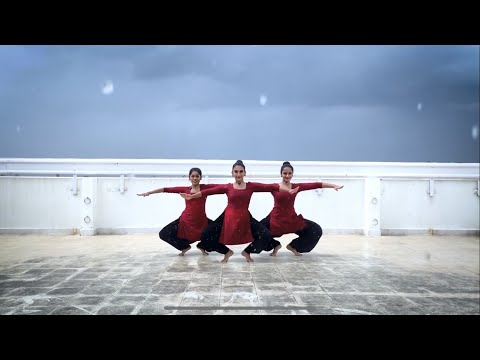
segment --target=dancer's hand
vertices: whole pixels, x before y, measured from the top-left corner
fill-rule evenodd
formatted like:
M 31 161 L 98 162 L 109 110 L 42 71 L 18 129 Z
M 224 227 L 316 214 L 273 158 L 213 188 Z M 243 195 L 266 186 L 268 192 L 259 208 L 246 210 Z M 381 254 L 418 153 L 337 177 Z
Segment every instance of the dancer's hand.
M 342 185 L 342 186 L 335 185 L 333 188 L 337 191 L 340 189 L 341 189 L 345 186 Z
M 147 192 L 145 193 L 138 194 L 136 195 L 141 196 L 145 197 L 151 195 Z
M 192 199 L 192 195 L 190 194 L 184 193 L 180 193 L 180 196 L 186 200 L 190 200 Z
M 297 187 L 293 189 L 293 188 L 290 190 L 289 191 L 290 194 L 296 194 L 299 190 L 299 186 L 297 186 Z

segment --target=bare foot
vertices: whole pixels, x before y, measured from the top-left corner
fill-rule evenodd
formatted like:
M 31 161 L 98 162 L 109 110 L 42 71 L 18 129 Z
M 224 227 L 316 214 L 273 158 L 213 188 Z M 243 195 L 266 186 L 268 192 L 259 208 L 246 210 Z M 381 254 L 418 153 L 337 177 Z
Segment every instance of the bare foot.
M 225 255 L 223 260 L 220 262 L 224 263 L 228 262 L 228 259 L 235 253 L 231 250 L 229 250 Z
M 244 251 L 242 251 L 241 255 L 245 257 L 247 262 L 253 262 L 255 261 L 251 258 L 250 254 L 249 254 Z
M 197 245 L 197 249 L 199 249 L 202 253 L 204 256 L 208 256 L 209 255 L 207 251 Z
M 190 250 L 191 248 L 191 246 L 188 246 L 186 249 L 182 250 L 183 251 L 179 254 L 177 255 L 181 256 L 184 256 L 186 252 Z
M 302 256 L 302 254 L 301 254 L 295 249 L 289 245 L 287 245 L 287 249 L 293 252 L 295 256 Z
M 273 251 L 270 255 L 271 256 L 276 256 L 279 250 L 281 249 L 282 245 L 280 244 L 276 246 Z

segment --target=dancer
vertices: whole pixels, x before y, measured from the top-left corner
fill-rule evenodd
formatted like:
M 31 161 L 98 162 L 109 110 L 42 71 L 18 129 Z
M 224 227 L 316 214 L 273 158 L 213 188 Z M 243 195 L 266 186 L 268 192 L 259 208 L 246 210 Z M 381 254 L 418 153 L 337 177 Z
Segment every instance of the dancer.
M 295 189 L 298 191 L 294 193 L 283 191 L 272 192 L 274 199 L 274 207 L 268 216 L 259 222 L 269 229 L 272 234 L 272 241 L 262 250 L 269 251 L 273 250 L 271 256 L 275 256 L 281 247 L 281 243 L 273 238 L 274 237 L 279 237 L 286 234 L 293 233 L 299 235 L 287 245 L 287 249 L 291 251 L 297 256 L 301 256 L 301 253 L 305 253 L 309 252 L 315 247 L 323 233 L 320 225 L 295 213 L 294 203 L 298 192 L 320 188 L 332 188 L 337 191 L 343 188 L 343 186 L 321 182 L 292 184 L 291 181 L 294 169 L 290 162 L 286 161 L 281 166 L 280 173 L 282 177 L 282 181 L 279 185 L 281 190 L 288 190 Z
M 180 217 L 163 228 L 159 233 L 159 237 L 180 251 L 179 256 L 184 256 L 191 248 L 190 244 L 200 240 L 200 235 L 213 221 L 207 218 L 205 210 L 206 196 L 192 201 L 185 201 L 186 206 Z M 159 193 L 189 193 L 193 194 L 203 190 L 218 187 L 220 184 L 200 184 L 202 177 L 202 171 L 198 168 L 192 168 L 189 172 L 189 179 L 192 185 L 179 187 L 167 187 L 161 188 L 137 195 L 143 197 Z M 204 249 L 198 248 L 205 255 L 209 255 Z

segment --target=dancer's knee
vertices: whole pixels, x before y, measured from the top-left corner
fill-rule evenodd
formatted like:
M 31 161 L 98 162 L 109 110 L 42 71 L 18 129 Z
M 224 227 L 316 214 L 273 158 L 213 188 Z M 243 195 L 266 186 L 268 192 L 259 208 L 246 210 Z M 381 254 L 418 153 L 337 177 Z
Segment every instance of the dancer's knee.
M 316 225 L 315 230 L 316 235 L 319 240 L 322 237 L 323 233 L 323 231 L 320 225 L 316 224 L 314 225 Z
M 163 228 L 159 233 L 159 235 L 160 239 L 164 240 L 168 239 L 168 230 L 165 228 Z

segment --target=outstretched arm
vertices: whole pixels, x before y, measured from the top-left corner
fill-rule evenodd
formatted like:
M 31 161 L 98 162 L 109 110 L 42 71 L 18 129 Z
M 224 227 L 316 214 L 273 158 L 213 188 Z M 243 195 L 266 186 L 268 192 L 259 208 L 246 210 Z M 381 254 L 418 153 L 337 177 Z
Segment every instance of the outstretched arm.
M 332 188 L 337 191 L 343 188 L 344 187 L 343 185 L 341 186 L 335 184 L 323 183 L 322 184 L 323 186 L 321 187 L 326 188 Z
M 279 190 L 279 184 L 266 184 L 254 182 L 249 182 L 249 184 L 252 188 L 252 191 L 255 192 L 278 192 Z
M 180 194 L 185 200 L 189 200 L 199 198 L 203 196 L 206 196 L 218 194 L 225 194 L 227 191 L 227 186 L 225 185 L 219 185 L 219 186 L 199 191 L 194 194 L 180 193 Z
M 201 184 L 200 186 L 201 190 L 211 189 L 212 188 L 220 186 L 222 186 L 225 184 Z
M 139 196 L 144 196 L 142 197 L 148 196 L 153 194 L 162 193 L 164 192 L 164 188 L 158 188 L 160 189 L 156 189 L 148 192 L 137 194 Z
M 298 189 L 298 192 L 316 189 L 321 188 L 333 188 L 338 191 L 340 189 L 344 186 L 340 186 L 323 182 L 315 182 L 313 183 L 298 183 L 295 189 Z
M 167 187 L 161 188 L 144 193 L 140 194 L 136 194 L 139 196 L 147 196 L 158 193 L 183 193 L 186 191 L 186 187 L 184 186 L 182 187 Z

